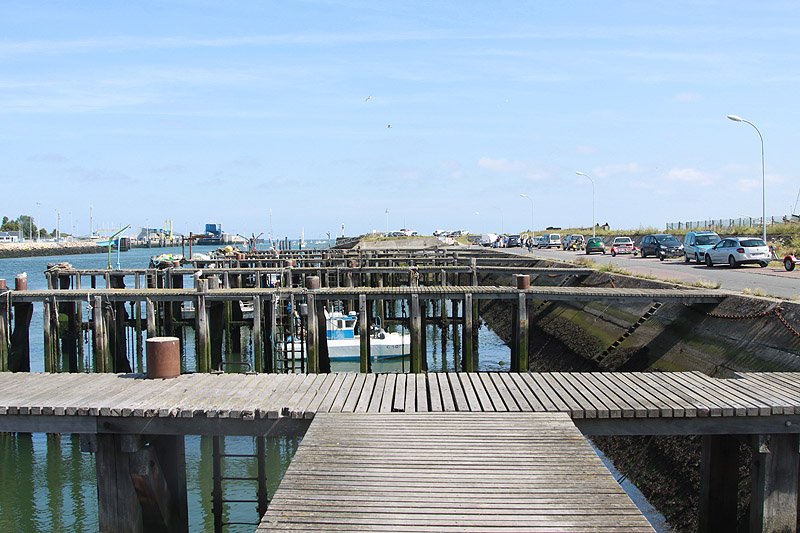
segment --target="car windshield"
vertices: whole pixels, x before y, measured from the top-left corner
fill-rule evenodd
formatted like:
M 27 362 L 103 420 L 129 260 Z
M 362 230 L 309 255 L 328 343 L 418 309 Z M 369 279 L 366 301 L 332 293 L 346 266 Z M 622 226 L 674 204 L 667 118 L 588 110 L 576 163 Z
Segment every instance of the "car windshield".
M 631 244 L 632 242 L 630 238 L 618 238 L 616 239 L 615 240 L 615 244 L 623 244 L 623 245 L 627 244 Z
M 720 237 L 716 235 L 696 235 L 696 245 L 713 245 L 720 241 Z
M 676 245 L 680 244 L 677 239 L 673 236 L 669 235 L 670 236 L 666 236 L 658 237 L 656 238 L 659 243 L 671 245 Z
M 755 239 L 744 239 L 739 242 L 742 247 L 752 247 L 767 246 L 763 240 L 753 238 Z
M 602 244 L 602 239 L 600 238 L 591 238 L 588 240 L 588 244 Z

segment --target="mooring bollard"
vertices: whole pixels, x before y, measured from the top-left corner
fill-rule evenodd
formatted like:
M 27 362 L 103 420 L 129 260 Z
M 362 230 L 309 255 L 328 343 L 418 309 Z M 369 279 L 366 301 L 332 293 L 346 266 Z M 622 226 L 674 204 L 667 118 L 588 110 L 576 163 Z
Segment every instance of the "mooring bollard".
M 6 280 L 4 279 L 0 279 L 0 290 L 5 290 L 7 289 Z
M 320 289 L 321 285 L 321 281 L 319 276 L 306 276 L 306 288 L 309 290 L 316 290 Z
M 530 288 L 530 275 L 516 275 L 517 288 L 524 290 Z
M 23 273 L 15 277 L 15 290 L 22 291 L 27 289 L 27 274 Z
M 146 339 L 146 353 L 147 379 L 161 379 L 178 377 L 180 374 L 180 350 L 179 339 L 176 337 L 155 337 Z

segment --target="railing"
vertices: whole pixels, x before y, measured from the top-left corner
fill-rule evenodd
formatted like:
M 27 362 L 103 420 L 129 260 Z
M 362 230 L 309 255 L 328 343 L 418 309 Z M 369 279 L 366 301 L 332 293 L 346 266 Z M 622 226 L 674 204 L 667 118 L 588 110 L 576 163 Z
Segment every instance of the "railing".
M 724 219 L 715 219 L 696 221 L 666 223 L 666 231 L 718 228 L 747 227 L 761 227 L 763 224 L 761 217 L 740 217 L 742 218 Z M 767 217 L 767 225 L 779 224 L 791 221 L 797 222 L 797 217 L 779 216 Z

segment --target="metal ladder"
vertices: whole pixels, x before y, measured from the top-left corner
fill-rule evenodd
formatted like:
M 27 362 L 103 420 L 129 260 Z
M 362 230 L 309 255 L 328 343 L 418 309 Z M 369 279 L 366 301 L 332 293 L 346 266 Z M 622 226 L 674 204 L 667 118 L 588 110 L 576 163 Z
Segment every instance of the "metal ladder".
M 304 359 L 295 356 L 295 354 L 305 354 L 305 340 L 301 334 L 302 328 L 302 319 L 297 311 L 297 303 L 293 294 L 287 299 L 277 299 L 275 311 L 275 327 L 273 332 L 275 347 L 275 372 L 284 373 L 304 372 L 305 368 Z
M 213 469 L 212 510 L 214 518 L 214 533 L 222 533 L 224 527 L 232 525 L 252 525 L 257 526 L 267 509 L 269 502 L 266 481 L 266 437 L 261 436 L 255 437 L 256 447 L 256 454 L 226 454 L 223 450 L 225 436 L 213 436 L 212 460 Z M 259 522 L 224 522 L 224 507 L 225 503 L 252 503 L 256 504 L 259 518 Z M 257 477 L 223 476 L 222 462 L 223 458 L 248 459 L 255 459 L 257 467 Z M 256 499 L 224 499 L 223 483 L 229 481 L 256 481 Z
M 638 320 L 637 322 L 633 324 L 624 332 L 620 338 L 615 341 L 610 346 L 594 359 L 597 363 L 601 363 L 609 355 L 616 351 L 620 344 L 657 312 L 657 310 L 664 304 L 661 302 L 655 302 Z

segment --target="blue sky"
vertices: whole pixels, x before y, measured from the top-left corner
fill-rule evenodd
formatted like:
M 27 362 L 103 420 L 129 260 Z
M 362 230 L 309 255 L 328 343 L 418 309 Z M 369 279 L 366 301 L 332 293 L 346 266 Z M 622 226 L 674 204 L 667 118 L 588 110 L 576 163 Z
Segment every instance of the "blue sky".
M 4 185 L 0 212 L 11 217 L 29 213 L 51 230 L 60 211 L 61 230 L 87 234 L 91 204 L 95 228 L 158 226 L 171 219 L 177 232 L 202 231 L 205 222 L 220 222 L 229 233 L 268 233 L 271 216 L 275 236 L 315 238 L 344 229 L 348 235 L 386 229 L 387 209 L 390 229 L 411 228 L 427 234 L 438 228 L 516 232 L 530 227 L 531 205 L 520 193 L 532 196 L 535 227 L 591 225 L 592 189 L 580 170 L 594 179 L 596 219 L 617 228 L 662 227 L 667 222 L 761 214 L 761 155 L 758 135 L 751 126 L 725 119 L 731 113 L 755 123 L 765 139 L 767 215 L 788 215 L 800 188 L 796 162 L 800 71 L 800 6 L 792 1 L 490 2 L 445 1 L 186 1 L 30 2 L 1 0 L 0 8 L 0 179 Z

